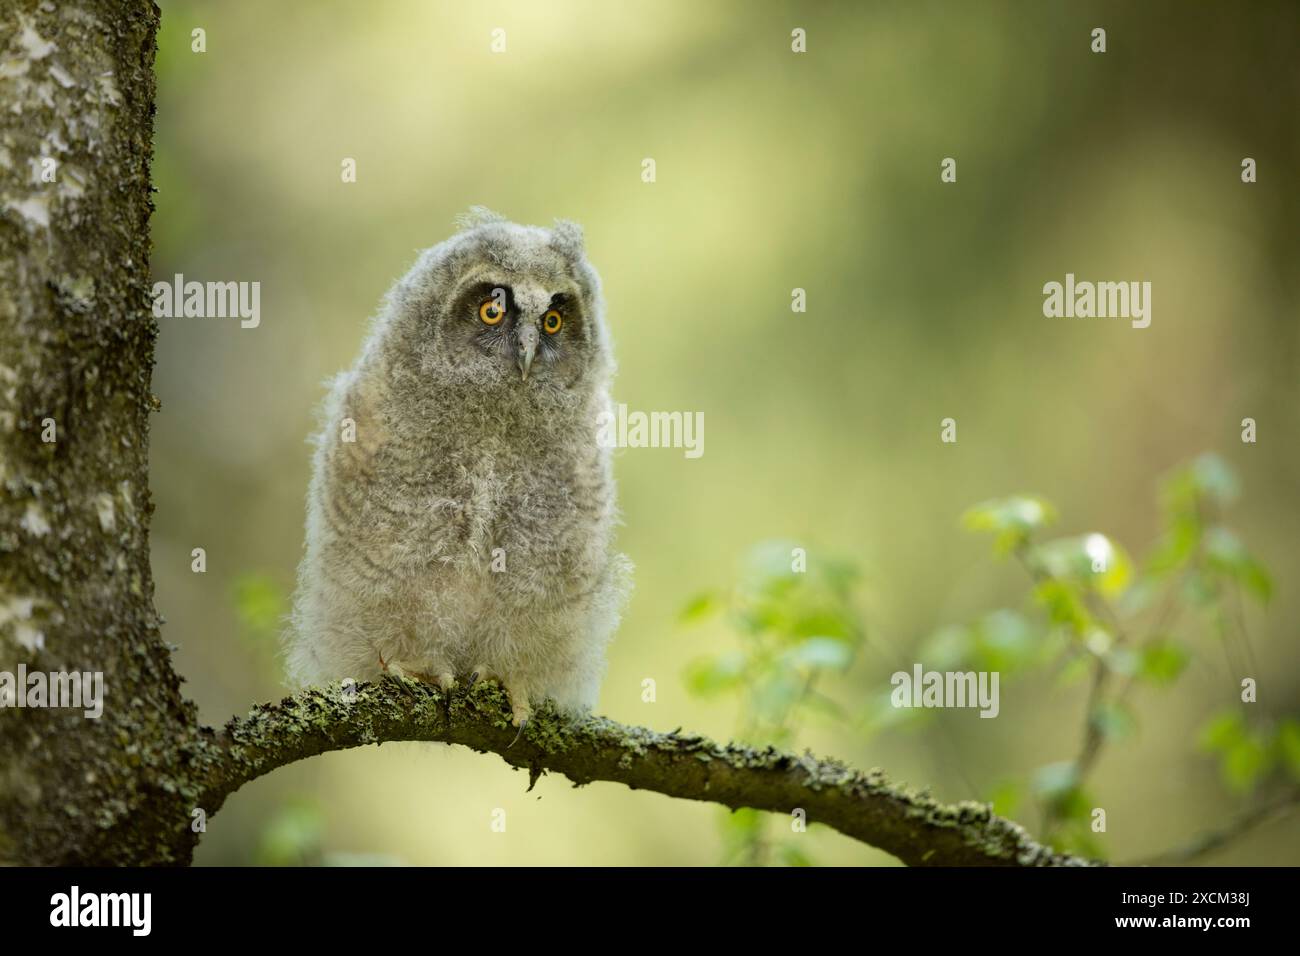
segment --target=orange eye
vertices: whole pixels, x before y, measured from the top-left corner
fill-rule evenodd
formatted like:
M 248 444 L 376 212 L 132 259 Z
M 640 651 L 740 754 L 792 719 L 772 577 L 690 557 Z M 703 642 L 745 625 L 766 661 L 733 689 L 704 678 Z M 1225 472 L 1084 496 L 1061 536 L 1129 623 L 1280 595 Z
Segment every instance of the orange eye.
M 543 319 L 543 329 L 549 335 L 553 335 L 559 331 L 562 325 L 562 317 L 559 312 L 555 310 L 551 310 L 546 313 Z
M 495 298 L 490 298 L 482 303 L 479 308 L 478 313 L 482 322 L 491 326 L 499 324 L 504 317 L 505 311 L 497 302 Z

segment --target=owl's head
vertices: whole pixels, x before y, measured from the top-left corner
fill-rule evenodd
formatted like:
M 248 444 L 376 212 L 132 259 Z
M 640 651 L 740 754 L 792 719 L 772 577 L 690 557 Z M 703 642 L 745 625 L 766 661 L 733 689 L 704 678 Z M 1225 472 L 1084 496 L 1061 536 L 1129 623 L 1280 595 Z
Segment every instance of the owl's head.
M 414 346 L 423 371 L 479 387 L 494 386 L 538 394 L 577 387 L 611 371 L 611 363 L 598 276 L 585 257 L 581 227 L 561 220 L 552 228 L 519 225 L 477 207 L 461 221 L 462 231 L 426 252 L 394 291 L 396 311 L 408 317 L 405 339 Z

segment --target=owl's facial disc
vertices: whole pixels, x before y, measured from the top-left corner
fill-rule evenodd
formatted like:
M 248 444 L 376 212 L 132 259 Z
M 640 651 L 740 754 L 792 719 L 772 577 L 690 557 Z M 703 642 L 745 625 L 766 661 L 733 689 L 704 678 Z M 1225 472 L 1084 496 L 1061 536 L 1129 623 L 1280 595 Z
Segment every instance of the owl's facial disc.
M 570 283 L 560 281 L 542 282 L 511 276 L 494 276 L 490 274 L 467 281 L 457 298 L 457 328 L 467 329 L 463 341 L 474 364 L 485 361 L 495 366 L 497 373 L 533 389 L 532 381 L 540 380 L 553 386 L 571 387 L 582 370 L 583 347 L 581 298 Z

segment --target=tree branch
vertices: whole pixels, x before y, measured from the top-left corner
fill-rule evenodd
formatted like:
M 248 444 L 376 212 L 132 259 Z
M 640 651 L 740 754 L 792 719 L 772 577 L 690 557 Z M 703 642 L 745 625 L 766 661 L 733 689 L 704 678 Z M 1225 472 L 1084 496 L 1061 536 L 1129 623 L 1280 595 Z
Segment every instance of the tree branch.
M 823 823 L 850 837 L 889 852 L 909 865 L 999 865 L 1022 866 L 1092 865 L 1092 861 L 1057 853 L 1035 842 L 1021 826 L 994 815 L 987 805 L 971 802 L 947 805 L 890 783 L 878 768 L 864 774 L 833 761 L 732 744 L 720 745 L 697 735 L 657 732 L 596 717 L 574 718 L 558 714 L 548 705 L 536 713 L 517 742 L 505 693 L 491 684 L 448 694 L 424 683 L 390 677 L 373 684 L 356 685 L 350 694 L 337 685 L 254 708 L 247 717 L 232 719 L 220 733 L 205 729 L 208 743 L 199 759 L 208 780 L 203 804 L 210 815 L 244 783 L 289 763 L 330 751 L 392 741 L 441 741 L 499 754 L 512 766 L 528 769 L 531 787 L 543 772 L 558 772 L 580 785 L 601 779 L 677 797 L 788 814 L 801 807 L 810 823 Z

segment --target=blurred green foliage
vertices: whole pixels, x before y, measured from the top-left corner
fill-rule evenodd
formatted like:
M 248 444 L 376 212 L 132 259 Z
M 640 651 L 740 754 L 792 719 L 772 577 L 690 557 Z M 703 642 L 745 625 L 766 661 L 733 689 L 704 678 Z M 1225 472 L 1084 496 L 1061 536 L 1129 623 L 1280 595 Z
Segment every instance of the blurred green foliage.
M 749 552 L 736 583 L 728 592 L 704 592 L 688 602 L 681 614 L 682 623 L 693 623 L 719 613 L 739 637 L 737 648 L 693 660 L 684 674 L 688 689 L 701 697 L 736 692 L 743 701 L 737 739 L 756 745 L 788 746 L 805 720 L 820 718 L 843 720 L 846 712 L 818 686 L 828 674 L 843 673 L 852 665 L 865 638 L 865 626 L 852 598 L 859 571 L 848 561 L 809 557 L 808 550 L 790 541 L 774 540 L 760 543 Z M 810 856 L 794 842 L 770 839 L 766 815 L 743 809 L 723 817 L 724 861 L 763 864 L 773 855 L 789 865 L 807 865 Z
M 1106 852 L 1094 823 L 1099 798 L 1087 783 L 1102 745 L 1134 736 L 1138 729 L 1131 698 L 1140 687 L 1167 688 L 1176 683 L 1195 654 L 1207 651 L 1191 641 L 1205 636 L 1249 650 L 1249 637 L 1225 607 L 1243 594 L 1265 603 L 1273 590 L 1269 574 L 1223 523 L 1223 512 L 1238 496 L 1238 482 L 1230 467 L 1218 456 L 1204 454 L 1162 481 L 1163 530 L 1149 558 L 1138 566 L 1115 540 L 1100 533 L 1038 540 L 1056 518 L 1055 508 L 1041 497 L 1020 495 L 975 504 L 961 518 L 966 529 L 992 535 L 995 555 L 1016 557 L 1032 580 L 1026 609 L 997 609 L 968 624 L 943 627 L 921 646 L 920 660 L 930 670 L 998 672 L 1003 678 L 1046 676 L 1064 685 L 1092 675 L 1083 745 L 1077 758 L 1042 765 L 1025 780 L 1004 780 L 986 795 L 998 813 L 1016 813 L 1031 794 L 1041 810 L 1043 837 L 1062 849 L 1102 858 Z M 681 618 L 688 623 L 721 611 L 738 637 L 738 648 L 694 661 L 685 674 L 689 689 L 700 696 L 735 692 L 743 699 L 741 737 L 759 743 L 788 744 L 801 719 L 816 714 L 844 721 L 847 711 L 817 689 L 818 678 L 852 666 L 866 631 L 852 600 L 858 573 L 848 561 L 824 560 L 802 565 L 803 548 L 776 540 L 757 546 L 732 592 L 700 594 L 686 605 Z M 1251 701 L 1213 717 L 1199 733 L 1199 747 L 1218 756 L 1222 781 L 1234 794 L 1246 796 L 1269 785 L 1300 784 L 1300 720 L 1254 721 Z M 729 816 L 722 827 L 727 860 L 767 862 L 774 848 L 784 862 L 811 862 L 808 854 L 791 842 L 770 843 L 763 815 L 746 810 Z M 874 731 L 890 722 L 879 705 L 858 727 Z M 910 720 L 917 711 L 906 710 L 892 722 Z
M 256 864 L 262 866 L 293 866 L 320 865 L 323 860 L 322 844 L 325 825 L 323 813 L 318 805 L 308 799 L 299 799 L 284 805 L 267 823 L 260 837 L 255 857 Z
M 404 862 L 391 855 L 371 853 L 351 853 L 328 849 L 326 845 L 326 821 L 324 812 L 318 802 L 306 797 L 298 797 L 287 802 L 278 808 L 261 831 L 254 854 L 254 861 L 257 865 L 278 867 L 331 866 L 349 867 L 400 866 Z
M 287 609 L 287 603 L 284 592 L 271 578 L 265 575 L 251 572 L 240 575 L 235 581 L 233 589 L 233 601 L 242 631 L 250 640 L 260 642 L 274 637 L 283 625 Z
M 287 622 L 289 600 L 286 591 L 273 576 L 266 573 L 249 571 L 236 575 L 231 586 L 232 602 L 237 622 L 237 632 L 246 651 L 250 669 L 270 680 L 277 679 L 281 670 L 280 635 Z

